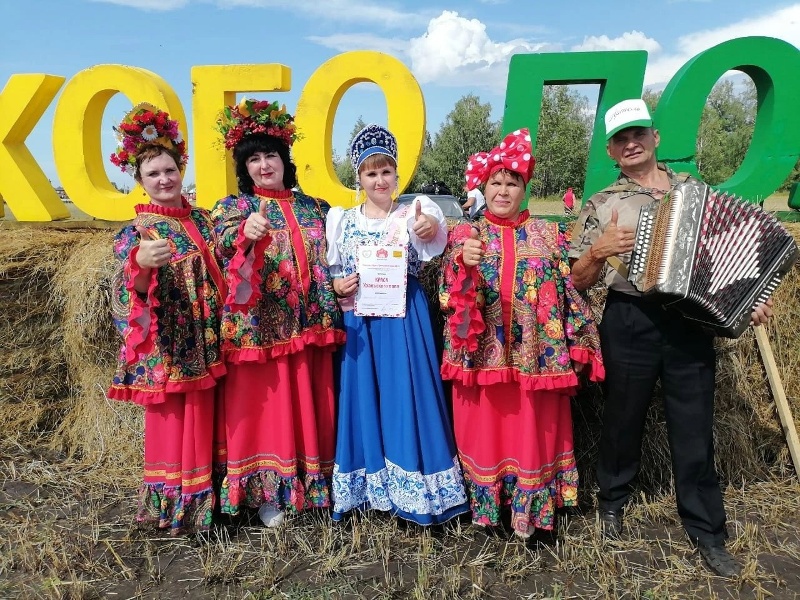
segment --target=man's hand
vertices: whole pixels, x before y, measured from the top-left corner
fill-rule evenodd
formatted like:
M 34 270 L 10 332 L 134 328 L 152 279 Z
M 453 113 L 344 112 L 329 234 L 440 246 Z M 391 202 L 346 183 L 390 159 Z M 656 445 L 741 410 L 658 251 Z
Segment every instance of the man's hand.
M 627 253 L 633 251 L 635 231 L 631 228 L 618 225 L 618 212 L 615 207 L 612 211 L 611 220 L 603 233 L 595 242 L 590 249 L 590 257 L 595 261 L 603 261 L 609 257 Z
M 751 314 L 751 325 L 758 326 L 767 323 L 773 315 L 773 302 L 771 298 L 764 303 L 761 303 L 756 306 Z

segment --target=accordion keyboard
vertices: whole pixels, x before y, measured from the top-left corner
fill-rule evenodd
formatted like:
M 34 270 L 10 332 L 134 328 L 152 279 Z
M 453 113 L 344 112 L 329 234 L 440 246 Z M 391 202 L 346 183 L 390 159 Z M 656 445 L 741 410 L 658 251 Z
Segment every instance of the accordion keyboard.
M 662 304 L 670 306 L 719 335 L 736 338 L 746 329 L 753 306 L 768 299 L 800 253 L 793 238 L 774 217 L 756 205 L 726 194 L 715 192 L 699 181 L 693 180 L 676 185 L 667 199 L 642 206 L 636 231 L 628 278 L 639 292 L 656 295 Z

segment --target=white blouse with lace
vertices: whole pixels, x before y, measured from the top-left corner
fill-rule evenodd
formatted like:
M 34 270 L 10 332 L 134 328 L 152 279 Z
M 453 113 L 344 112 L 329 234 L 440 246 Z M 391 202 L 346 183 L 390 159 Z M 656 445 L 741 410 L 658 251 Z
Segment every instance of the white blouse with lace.
M 356 272 L 356 249 L 362 245 L 375 245 L 386 243 L 383 235 L 392 230 L 392 219 L 402 219 L 397 228 L 399 235 L 396 243 L 408 245 L 408 275 L 417 276 L 424 263 L 441 254 L 446 246 L 447 238 L 447 225 L 442 209 L 426 196 L 419 196 L 409 205 L 394 206 L 388 218 L 367 218 L 363 212 L 363 204 L 347 210 L 340 207 L 333 207 L 329 210 L 326 220 L 327 258 L 332 278 L 344 277 Z M 422 242 L 413 231 L 417 202 L 421 203 L 421 213 L 435 217 L 439 225 L 436 235 L 430 242 Z

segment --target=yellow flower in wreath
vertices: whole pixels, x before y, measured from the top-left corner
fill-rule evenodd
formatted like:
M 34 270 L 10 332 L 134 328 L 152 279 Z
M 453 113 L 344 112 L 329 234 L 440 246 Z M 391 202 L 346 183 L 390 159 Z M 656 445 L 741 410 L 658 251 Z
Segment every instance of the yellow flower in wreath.
M 269 274 L 267 278 L 266 287 L 267 291 L 271 292 L 275 292 L 280 289 L 283 283 L 279 274 L 273 271 Z
M 238 110 L 240 114 L 244 117 L 248 117 L 252 115 L 251 114 L 248 108 L 247 103 L 247 98 L 243 98 L 239 104 L 238 106 Z

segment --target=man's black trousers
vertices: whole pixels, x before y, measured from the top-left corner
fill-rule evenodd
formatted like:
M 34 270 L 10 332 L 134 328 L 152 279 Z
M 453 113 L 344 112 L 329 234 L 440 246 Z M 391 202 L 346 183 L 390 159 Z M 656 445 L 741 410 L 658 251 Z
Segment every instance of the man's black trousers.
M 606 375 L 604 394 L 603 422 L 597 471 L 600 489 L 598 499 L 601 510 L 617 510 L 622 508 L 629 496 L 631 483 L 639 471 L 644 423 L 656 382 L 660 377 L 664 396 L 666 421 L 679 515 L 688 534 L 694 542 L 719 543 L 727 537 L 723 499 L 714 466 L 713 435 L 713 413 L 715 362 L 713 338 L 676 313 L 648 300 L 610 291 L 600 329 Z

